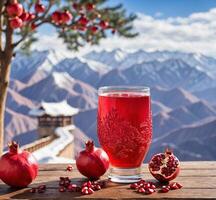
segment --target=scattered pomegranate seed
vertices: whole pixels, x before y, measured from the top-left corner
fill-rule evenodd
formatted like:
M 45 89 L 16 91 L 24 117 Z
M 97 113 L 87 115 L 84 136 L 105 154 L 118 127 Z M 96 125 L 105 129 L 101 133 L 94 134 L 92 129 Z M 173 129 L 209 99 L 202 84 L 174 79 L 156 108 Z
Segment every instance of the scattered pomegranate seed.
M 65 185 L 65 181 L 64 180 L 60 180 L 59 182 L 59 186 L 64 186 Z
M 148 195 L 152 194 L 156 191 L 154 189 L 148 188 L 145 190 L 145 194 Z
M 94 192 L 95 191 L 91 188 L 88 188 L 88 194 L 93 194 Z
M 171 190 L 174 190 L 179 189 L 179 188 L 176 182 L 172 183 L 169 185 Z
M 176 184 L 180 190 L 183 186 L 181 184 L 177 182 Z
M 77 190 L 77 185 L 75 184 L 69 184 L 67 188 L 68 190 L 68 191 L 72 192 L 76 192 Z
M 31 193 L 36 193 L 37 189 L 36 188 L 32 188 L 28 191 Z
M 150 187 L 152 189 L 156 189 L 156 186 L 153 184 L 151 184 Z
M 99 185 L 95 185 L 94 188 L 94 190 L 101 190 L 101 186 Z
M 66 191 L 65 187 L 61 186 L 60 188 L 59 186 L 59 192 L 65 192 Z
M 73 166 L 72 165 L 68 165 L 66 169 L 66 171 L 72 171 L 73 170 Z
M 138 183 L 134 183 L 130 185 L 130 188 L 133 189 L 137 189 L 138 185 Z
M 141 193 L 145 193 L 145 189 L 141 187 L 141 188 L 138 189 L 138 192 Z
M 160 192 L 165 193 L 169 192 L 169 190 L 170 190 L 168 186 L 162 186 L 161 190 L 160 191 Z
M 46 191 L 43 189 L 38 189 L 38 193 L 44 193 Z
M 39 185 L 38 187 L 39 188 L 37 189 L 46 190 L 46 185 L 44 183 L 43 185 Z

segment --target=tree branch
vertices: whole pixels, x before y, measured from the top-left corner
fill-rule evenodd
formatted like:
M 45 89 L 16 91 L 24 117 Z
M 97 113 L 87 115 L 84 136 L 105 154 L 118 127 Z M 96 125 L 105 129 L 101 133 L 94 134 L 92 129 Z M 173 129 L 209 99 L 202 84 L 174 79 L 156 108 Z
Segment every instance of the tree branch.
M 40 21 L 37 25 L 36 23 L 36 27 L 42 26 L 41 25 L 49 22 L 49 20 L 50 22 L 49 17 L 46 17 L 50 10 L 53 5 L 53 1 L 51 1 L 53 0 L 49 1 L 49 4 L 46 10 L 42 16 L 39 16 L 37 17 L 33 20 L 27 23 L 26 26 L 28 26 L 32 23 L 35 23 L 41 20 L 41 23 Z M 28 37 L 29 33 L 29 31 L 26 31 L 20 40 L 19 40 L 15 43 L 13 44 L 13 48 L 15 48 Z
M 3 18 L 2 19 L 3 12 L 2 14 L 3 9 L 4 1 L 0 1 L 0 51 L 2 51 L 2 35 L 3 29 L 2 31 L 3 21 L 2 22 Z

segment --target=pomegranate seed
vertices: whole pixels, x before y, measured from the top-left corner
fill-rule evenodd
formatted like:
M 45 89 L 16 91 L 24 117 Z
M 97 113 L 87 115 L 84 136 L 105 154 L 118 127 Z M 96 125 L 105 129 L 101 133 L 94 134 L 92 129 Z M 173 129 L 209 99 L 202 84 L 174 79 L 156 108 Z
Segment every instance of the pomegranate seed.
M 156 186 L 153 184 L 151 184 L 150 188 L 152 189 L 156 189 Z
M 64 186 L 65 185 L 65 181 L 64 180 L 60 180 L 62 181 L 59 181 L 59 186 Z
M 140 193 L 145 193 L 145 189 L 143 188 L 139 188 L 138 191 Z
M 93 194 L 94 192 L 92 188 L 88 188 L 88 194 Z
M 43 189 L 38 189 L 38 193 L 44 193 L 46 191 Z
M 72 165 L 68 165 L 66 169 L 66 171 L 72 171 L 73 169 Z
M 39 185 L 38 187 L 39 188 L 37 189 L 46 190 L 46 185 L 44 183 L 43 185 Z
M 68 180 L 65 180 L 64 182 L 64 186 L 67 187 L 70 183 L 72 181 Z
M 66 191 L 65 187 L 59 187 L 59 192 L 65 192 Z
M 177 182 L 176 185 L 177 185 L 179 189 L 183 187 L 180 183 Z
M 137 189 L 138 188 L 138 184 L 136 183 L 134 183 L 130 185 L 130 188 L 133 189 Z
M 169 192 L 169 187 L 167 186 L 162 186 L 161 190 L 160 191 L 160 192 L 165 193 Z
M 68 190 L 68 191 L 72 192 L 76 192 L 77 190 L 77 185 L 75 184 L 69 184 L 67 188 Z
M 175 190 L 180 188 L 178 186 L 177 183 L 173 182 L 175 183 L 172 183 L 169 185 L 171 190 Z
M 148 183 L 147 182 L 144 186 L 145 189 L 147 189 L 151 188 L 151 185 Z
M 94 190 L 101 190 L 101 186 L 97 184 L 97 185 L 94 186 Z
M 148 195 L 152 194 L 156 191 L 153 189 L 149 188 L 145 190 L 145 194 Z
M 84 187 L 83 189 L 82 187 L 81 193 L 85 195 L 89 194 L 88 189 L 88 187 Z
M 88 182 L 84 182 L 81 187 L 84 188 L 84 187 L 88 187 Z
M 145 180 L 142 179 L 138 181 L 137 184 L 141 184 L 145 183 Z
M 36 193 L 36 188 L 32 188 L 28 191 L 31 193 Z

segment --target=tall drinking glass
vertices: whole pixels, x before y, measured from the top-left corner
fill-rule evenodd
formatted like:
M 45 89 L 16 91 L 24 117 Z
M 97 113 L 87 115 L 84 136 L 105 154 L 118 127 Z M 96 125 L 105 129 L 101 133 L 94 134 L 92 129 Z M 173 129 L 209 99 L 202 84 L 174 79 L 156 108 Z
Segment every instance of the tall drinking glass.
M 109 156 L 111 165 L 109 177 L 113 182 L 125 183 L 136 182 L 141 178 L 141 166 L 149 148 L 152 138 L 152 119 L 151 108 L 150 89 L 147 87 L 109 86 L 111 87 L 101 87 L 98 92 L 99 96 L 98 107 L 98 136 L 100 144 Z

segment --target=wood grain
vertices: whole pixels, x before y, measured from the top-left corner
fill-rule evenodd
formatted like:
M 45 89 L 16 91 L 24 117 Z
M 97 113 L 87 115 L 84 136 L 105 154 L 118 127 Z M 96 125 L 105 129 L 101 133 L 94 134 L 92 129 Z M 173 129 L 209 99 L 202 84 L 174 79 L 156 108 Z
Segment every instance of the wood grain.
M 0 181 L 0 199 L 44 199 L 48 200 L 55 199 L 64 199 L 64 200 L 76 198 L 79 199 L 149 199 L 212 199 L 216 200 L 216 162 L 182 162 L 181 168 L 181 172 L 179 176 L 176 181 L 180 182 L 184 187 L 180 190 L 171 191 L 168 193 L 156 193 L 152 195 L 145 195 L 137 193 L 129 189 L 129 184 L 116 184 L 109 181 L 107 187 L 90 195 L 84 196 L 79 193 L 69 193 L 71 192 L 59 193 L 58 190 L 58 180 L 60 176 L 68 176 L 71 178 L 72 182 L 80 184 L 86 179 L 81 176 L 74 166 L 73 172 L 68 172 L 65 170 L 68 164 L 63 164 L 41 165 L 40 168 L 39 174 L 37 178 L 30 187 L 34 187 L 41 184 L 46 184 L 48 188 L 45 193 L 41 194 L 34 193 L 36 194 L 29 193 L 29 188 L 21 189 L 11 189 Z M 144 179 L 153 181 L 158 184 L 152 177 L 149 173 L 146 165 L 144 163 L 142 170 Z M 105 176 L 101 179 L 106 179 L 106 174 Z

